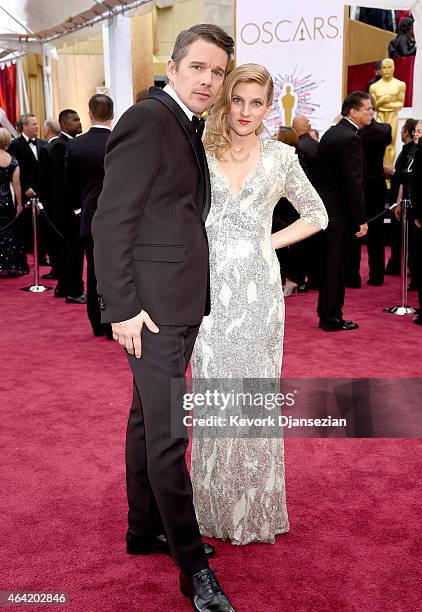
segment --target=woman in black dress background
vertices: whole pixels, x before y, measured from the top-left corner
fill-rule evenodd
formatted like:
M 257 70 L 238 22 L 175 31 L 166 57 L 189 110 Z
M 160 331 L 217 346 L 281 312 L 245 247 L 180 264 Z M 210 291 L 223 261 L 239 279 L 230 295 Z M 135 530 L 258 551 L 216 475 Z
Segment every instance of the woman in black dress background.
M 24 251 L 22 241 L 15 224 L 13 224 L 6 228 L 22 211 L 22 205 L 21 192 L 19 178 L 19 168 L 17 160 L 5 151 L 9 146 L 12 138 L 6 129 L 0 127 L 0 272 L 5 272 L 10 276 L 17 276 L 28 273 L 29 270 Z M 11 186 L 15 196 L 15 200 L 13 199 Z

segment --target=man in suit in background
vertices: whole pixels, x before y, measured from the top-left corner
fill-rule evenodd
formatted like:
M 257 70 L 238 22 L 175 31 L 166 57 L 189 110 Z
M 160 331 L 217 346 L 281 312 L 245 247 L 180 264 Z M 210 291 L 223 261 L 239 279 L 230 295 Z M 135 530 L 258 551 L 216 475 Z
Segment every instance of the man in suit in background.
M 322 275 L 317 312 L 320 319 L 319 327 L 326 331 L 352 330 L 358 328 L 357 324 L 349 320 L 343 320 L 343 310 L 345 291 L 345 276 L 350 254 L 350 242 L 354 234 L 361 238 L 367 233 L 363 181 L 363 160 L 362 145 L 357 133 L 360 128 L 371 123 L 373 112 L 372 101 L 368 93 L 358 91 L 352 93 L 344 100 L 341 113 L 343 117 L 338 123 L 327 130 L 321 140 L 318 153 L 318 169 L 319 191 L 327 210 L 329 221 L 328 227 L 323 238 L 323 252 Z
M 44 141 L 38 138 L 39 125 L 36 115 L 32 113 L 25 113 L 19 117 L 18 122 L 22 130 L 21 136 L 13 140 L 9 147 L 8 152 L 18 160 L 20 171 L 20 178 L 23 206 L 31 198 L 39 195 L 38 191 L 39 171 L 38 164 L 39 154 Z M 20 219 L 21 231 L 26 252 L 33 252 L 33 241 L 32 218 L 31 208 L 24 208 Z M 42 228 L 40 225 L 39 246 L 40 264 L 45 258 L 45 248 L 43 244 L 44 240 Z
M 419 308 L 413 319 L 414 323 L 418 325 L 422 325 L 422 121 L 418 121 L 415 127 L 416 138 L 418 139 L 415 152 L 411 177 L 411 198 L 413 205 L 413 217 L 416 228 L 414 233 L 415 245 L 415 262 L 414 275 L 412 279 L 415 283 L 418 293 Z
M 88 132 L 68 142 L 65 171 L 65 189 L 68 208 L 80 209 L 80 235 L 83 240 L 87 262 L 87 313 L 95 336 L 107 335 L 112 340 L 111 323 L 102 324 L 100 309 L 96 287 L 97 283 L 95 274 L 93 254 L 93 241 L 91 231 L 91 222 L 97 207 L 97 202 L 103 187 L 104 173 L 104 160 L 107 141 L 110 135 L 113 116 L 113 100 L 106 95 L 96 94 L 89 101 L 89 115 L 92 126 Z
M 131 107 L 122 117 L 113 131 L 107 146 L 104 185 L 92 226 L 95 262 L 103 321 L 112 323 L 114 338 L 126 349 L 134 380 L 134 395 L 128 423 L 126 443 L 126 472 L 129 509 L 128 517 L 127 550 L 133 554 L 146 554 L 160 551 L 170 553 L 180 569 L 180 587 L 183 594 L 190 598 L 194 611 L 234 612 L 209 566 L 207 556 L 214 551 L 202 543 L 193 503 L 191 483 L 185 460 L 188 437 L 186 429 L 174 436 L 172 424 L 183 424 L 182 397 L 186 390 L 185 374 L 202 318 L 210 311 L 208 246 L 204 224 L 210 207 L 210 186 L 208 169 L 201 139 L 201 114 L 212 106 L 222 86 L 233 49 L 233 40 L 218 25 L 200 24 L 178 34 L 167 70 L 169 83 L 163 90 L 152 88 L 147 99 Z
M 407 170 L 413 158 L 414 148 L 414 133 L 417 123 L 416 119 L 408 118 L 402 126 L 401 132 L 402 148 L 396 160 L 393 168 L 387 168 L 391 183 L 389 195 L 389 205 L 397 203 L 400 187 L 406 180 Z M 401 267 L 401 224 L 393 213 L 391 223 L 391 256 L 388 262 L 385 270 L 385 274 L 390 275 L 400 275 Z M 413 268 L 409 257 L 409 263 L 411 269 Z M 412 232 L 409 233 L 411 238 Z
M 81 122 L 77 112 L 71 109 L 65 109 L 59 113 L 59 120 L 61 131 L 59 137 L 52 142 L 51 152 L 52 170 L 52 202 L 57 216 L 60 220 L 60 231 L 64 234 L 65 254 L 65 264 L 60 276 L 54 293 L 55 297 L 65 297 L 67 303 L 86 304 L 87 300 L 83 293 L 83 252 L 79 232 L 79 218 L 69 204 L 65 194 L 65 160 L 69 141 L 82 132 Z
M 310 135 L 311 125 L 308 118 L 304 115 L 295 115 L 292 126 L 298 137 L 299 143 L 298 141 L 297 152 L 300 163 L 308 178 L 314 187 L 317 183 L 318 173 L 318 153 L 319 143 Z
M 53 118 L 49 118 L 44 123 L 44 137 L 47 143 L 42 146 L 39 155 L 39 182 L 39 198 L 49 219 L 58 230 L 60 225 L 59 221 L 56 219 L 52 199 L 53 174 L 51 156 L 51 149 L 53 145 L 53 141 L 59 137 L 61 131 L 59 121 Z M 65 254 L 63 237 L 62 239 L 51 226 L 45 223 L 47 232 L 47 243 L 50 262 L 52 268 L 50 272 L 42 276 L 42 278 L 51 279 L 58 279 L 65 264 L 64 254 Z
M 318 154 L 319 142 L 310 135 L 311 127 L 310 121 L 304 114 L 295 116 L 293 121 L 292 126 L 298 137 L 298 141 L 297 152 L 300 164 L 308 178 L 315 188 L 318 184 Z M 303 267 L 306 271 L 307 279 L 306 283 L 302 289 L 306 290 L 309 288 L 316 289 L 320 286 L 321 268 L 321 252 L 322 232 L 317 233 L 296 246 L 303 259 Z
M 361 128 L 358 133 L 362 143 L 364 158 L 364 184 L 365 206 L 367 218 L 371 218 L 385 211 L 385 205 L 388 200 L 388 192 L 385 179 L 383 161 L 386 148 L 391 142 L 392 138 L 391 126 L 389 124 L 379 123 L 373 118 L 370 124 Z M 368 285 L 379 286 L 384 282 L 385 259 L 384 236 L 384 215 L 368 224 L 367 242 L 369 273 Z M 360 248 L 359 250 L 359 264 L 360 262 Z

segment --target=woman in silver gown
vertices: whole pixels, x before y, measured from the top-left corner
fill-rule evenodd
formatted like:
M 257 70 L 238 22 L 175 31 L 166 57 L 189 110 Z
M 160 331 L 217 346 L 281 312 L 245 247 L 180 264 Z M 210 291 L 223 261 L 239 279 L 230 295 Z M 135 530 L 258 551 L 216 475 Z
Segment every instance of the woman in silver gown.
M 258 138 L 263 120 L 270 111 L 273 100 L 273 83 L 270 75 L 264 67 L 254 64 L 246 64 L 235 69 L 228 77 L 208 123 L 204 141 L 210 173 L 212 196 L 212 207 L 206 223 L 210 254 L 211 314 L 204 318 L 196 343 L 192 361 L 193 392 L 196 388 L 195 379 L 279 379 L 282 364 L 284 307 L 279 265 L 275 250 L 303 239 L 326 227 L 327 215 L 321 200 L 301 169 L 293 148 L 280 142 Z M 287 532 L 289 528 L 285 497 L 283 437 L 205 437 L 198 435 L 194 428 L 191 473 L 197 517 L 202 535 L 224 539 L 238 545 L 253 542 L 274 542 L 275 535 Z M 300 213 L 300 220 L 271 236 L 272 215 L 275 205 L 284 195 Z

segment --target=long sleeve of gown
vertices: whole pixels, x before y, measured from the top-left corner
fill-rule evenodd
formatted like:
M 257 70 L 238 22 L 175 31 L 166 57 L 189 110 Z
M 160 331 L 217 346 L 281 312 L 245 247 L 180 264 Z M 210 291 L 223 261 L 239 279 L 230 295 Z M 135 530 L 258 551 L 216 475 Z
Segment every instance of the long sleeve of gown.
M 284 151 L 279 166 L 280 178 L 279 176 L 280 184 L 284 186 L 281 195 L 287 198 L 298 212 L 301 219 L 317 227 L 322 230 L 326 229 L 328 222 L 328 216 L 324 205 L 320 197 L 315 189 L 312 185 L 301 167 L 297 156 L 292 149 L 286 156 Z

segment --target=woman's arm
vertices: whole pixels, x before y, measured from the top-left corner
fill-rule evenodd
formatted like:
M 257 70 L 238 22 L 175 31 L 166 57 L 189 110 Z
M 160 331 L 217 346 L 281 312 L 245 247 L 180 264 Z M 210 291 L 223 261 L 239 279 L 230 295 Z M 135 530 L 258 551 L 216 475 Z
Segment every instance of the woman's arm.
M 324 204 L 316 191 L 303 171 L 300 165 L 296 153 L 290 153 L 287 164 L 282 164 L 280 168 L 280 180 L 284 180 L 284 187 L 282 195 L 288 199 L 300 215 L 299 219 L 287 227 L 272 235 L 272 246 L 276 249 L 291 245 L 310 236 L 327 227 L 328 222 L 328 218 Z
M 12 185 L 14 192 L 15 196 L 16 212 L 16 218 L 22 211 L 22 200 L 21 196 L 20 175 L 20 170 L 18 166 L 17 166 L 14 171 L 12 175 Z
M 273 234 L 272 235 L 272 247 L 276 249 L 285 247 L 300 241 L 320 231 L 320 229 L 314 225 L 307 222 L 302 219 L 299 219 L 287 227 Z

